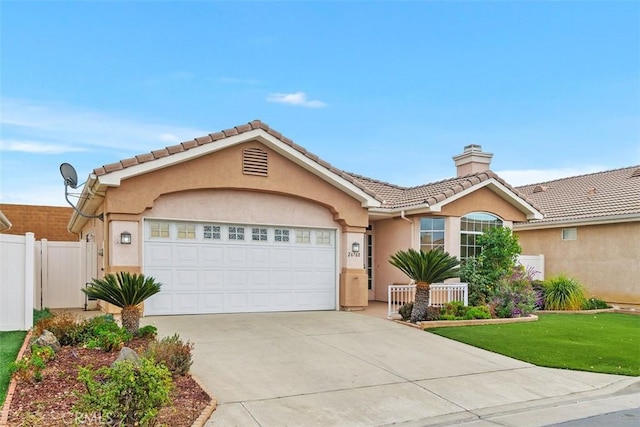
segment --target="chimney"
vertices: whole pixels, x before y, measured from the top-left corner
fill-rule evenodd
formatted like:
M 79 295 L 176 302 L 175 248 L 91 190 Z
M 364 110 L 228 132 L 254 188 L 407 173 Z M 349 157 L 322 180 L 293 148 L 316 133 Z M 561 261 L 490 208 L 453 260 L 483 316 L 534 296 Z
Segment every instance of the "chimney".
M 482 145 L 472 144 L 464 147 L 463 153 L 453 157 L 457 170 L 457 175 L 458 177 L 485 171 L 490 169 L 490 163 L 494 153 L 487 153 L 482 151 Z

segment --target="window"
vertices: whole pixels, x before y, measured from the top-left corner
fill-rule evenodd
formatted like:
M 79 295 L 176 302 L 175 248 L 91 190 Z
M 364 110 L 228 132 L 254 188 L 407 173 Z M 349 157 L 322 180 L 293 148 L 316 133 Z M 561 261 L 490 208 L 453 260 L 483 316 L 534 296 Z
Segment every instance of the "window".
M 242 227 L 230 226 L 228 230 L 228 236 L 229 240 L 244 240 L 244 227 Z
M 267 229 L 265 228 L 252 228 L 252 240 L 255 241 L 267 241 Z
M 204 225 L 203 228 L 203 239 L 219 240 L 221 239 L 221 235 L 220 226 Z
M 445 223 L 444 218 L 434 217 L 426 217 L 420 219 L 420 249 L 426 252 L 433 249 L 444 249 Z
M 321 245 L 330 245 L 331 241 L 330 237 L 331 235 L 330 231 L 323 231 L 317 230 L 316 233 L 316 244 Z
M 492 214 L 476 212 L 466 215 L 461 218 L 460 229 L 461 230 L 460 259 L 476 256 L 480 254 L 480 248 L 477 243 L 477 237 L 492 228 L 500 227 L 504 226 L 502 220 Z
M 309 244 L 310 242 L 310 231 L 308 230 L 296 230 L 296 243 Z
M 287 229 L 275 229 L 275 236 L 274 238 L 275 242 L 289 242 L 289 230 Z
M 150 222 L 150 238 L 169 238 L 170 234 L 169 233 L 169 223 L 165 222 Z
M 575 228 L 563 228 L 562 231 L 562 239 L 563 241 L 570 240 L 577 240 L 577 229 Z
M 190 224 L 178 223 L 177 226 L 177 238 L 180 239 L 196 239 L 195 226 L 194 224 Z

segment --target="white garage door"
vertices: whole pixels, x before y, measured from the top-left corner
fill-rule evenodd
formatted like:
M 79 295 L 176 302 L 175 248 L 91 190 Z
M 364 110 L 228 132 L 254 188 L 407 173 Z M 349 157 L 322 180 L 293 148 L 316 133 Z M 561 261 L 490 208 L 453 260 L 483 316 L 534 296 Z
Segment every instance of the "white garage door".
M 325 310 L 336 308 L 335 230 L 255 225 L 178 222 L 145 220 L 144 273 L 163 284 L 161 292 L 145 301 L 145 315 L 173 314 L 255 312 L 272 311 Z

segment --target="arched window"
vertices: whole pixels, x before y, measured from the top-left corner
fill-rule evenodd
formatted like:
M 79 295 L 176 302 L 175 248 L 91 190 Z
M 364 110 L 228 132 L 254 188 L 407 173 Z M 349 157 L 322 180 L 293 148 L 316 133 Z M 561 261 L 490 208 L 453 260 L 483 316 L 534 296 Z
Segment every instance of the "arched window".
M 496 216 L 488 213 L 477 212 L 473 212 L 462 217 L 460 225 L 461 234 L 460 255 L 460 259 L 464 259 L 478 255 L 480 252 L 480 248 L 477 244 L 477 237 L 489 229 L 503 226 L 503 221 Z

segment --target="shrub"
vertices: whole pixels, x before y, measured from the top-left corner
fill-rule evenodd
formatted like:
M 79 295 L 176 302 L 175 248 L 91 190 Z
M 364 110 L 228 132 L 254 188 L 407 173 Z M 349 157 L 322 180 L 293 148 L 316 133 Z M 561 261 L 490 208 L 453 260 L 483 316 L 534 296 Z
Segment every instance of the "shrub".
M 545 281 L 545 309 L 550 310 L 580 310 L 585 302 L 584 290 L 582 286 L 576 279 L 568 277 L 565 275 L 560 275 Z
M 155 339 L 157 335 L 157 329 L 155 326 L 151 325 L 147 325 L 138 329 L 136 336 L 143 338 L 146 338 Z
M 38 382 L 43 380 L 42 371 L 46 366 L 46 362 L 47 362 L 55 357 L 54 351 L 49 347 L 43 347 L 35 345 L 31 347 L 31 355 L 24 357 L 18 361 L 13 362 L 10 369 L 18 381 L 30 382 L 30 381 L 34 380 Z
M 92 414 L 99 413 L 101 420 L 110 425 L 132 425 L 149 426 L 154 425 L 159 409 L 164 405 L 170 402 L 170 392 L 173 385 L 170 374 L 166 367 L 145 358 L 141 358 L 139 365 L 127 360 L 116 363 L 113 367 L 104 367 L 95 371 L 90 367 L 80 367 L 78 377 L 85 385 L 87 392 L 79 395 L 80 400 L 74 407 L 74 412 L 82 414 Z
M 582 307 L 583 310 L 591 310 L 604 309 L 611 308 L 611 307 L 608 303 L 603 300 L 595 298 L 590 298 L 585 300 Z
M 34 324 L 37 324 L 40 320 L 49 318 L 53 316 L 53 313 L 50 312 L 49 308 L 45 308 L 41 310 L 34 309 L 33 312 L 33 320 Z
M 55 335 L 61 345 L 75 345 L 83 341 L 83 326 L 77 322 L 76 316 L 69 312 L 62 312 L 40 320 L 36 324 L 34 328 L 35 335 L 38 336 L 46 329 Z
M 490 298 L 490 305 L 494 315 L 499 318 L 507 318 L 527 316 L 535 309 L 536 302 L 538 299 L 538 293 L 533 289 L 532 282 L 533 271 L 527 270 L 520 266 L 513 269 L 510 275 L 506 276 L 499 280 Z
M 192 364 L 192 356 L 191 352 L 194 346 L 193 343 L 187 342 L 185 343 L 180 339 L 178 334 L 174 334 L 173 336 L 164 338 L 159 341 L 150 343 L 149 348 L 145 351 L 144 356 L 149 358 L 155 362 L 164 364 L 174 376 L 187 374 Z
M 426 321 L 430 321 L 439 320 L 442 313 L 442 309 L 439 307 L 433 306 L 429 306 L 427 307 L 426 316 Z
M 88 348 L 100 348 L 107 352 L 120 349 L 125 343 L 131 340 L 131 334 L 125 329 L 118 326 L 111 315 L 94 317 L 84 323 L 84 339 Z
M 411 313 L 413 309 L 413 302 L 412 302 L 405 304 L 399 308 L 398 313 L 402 316 L 402 320 L 405 321 L 409 320 L 411 316 Z
M 464 317 L 466 320 L 479 319 L 490 319 L 491 315 L 490 310 L 488 306 L 473 306 L 468 308 Z

